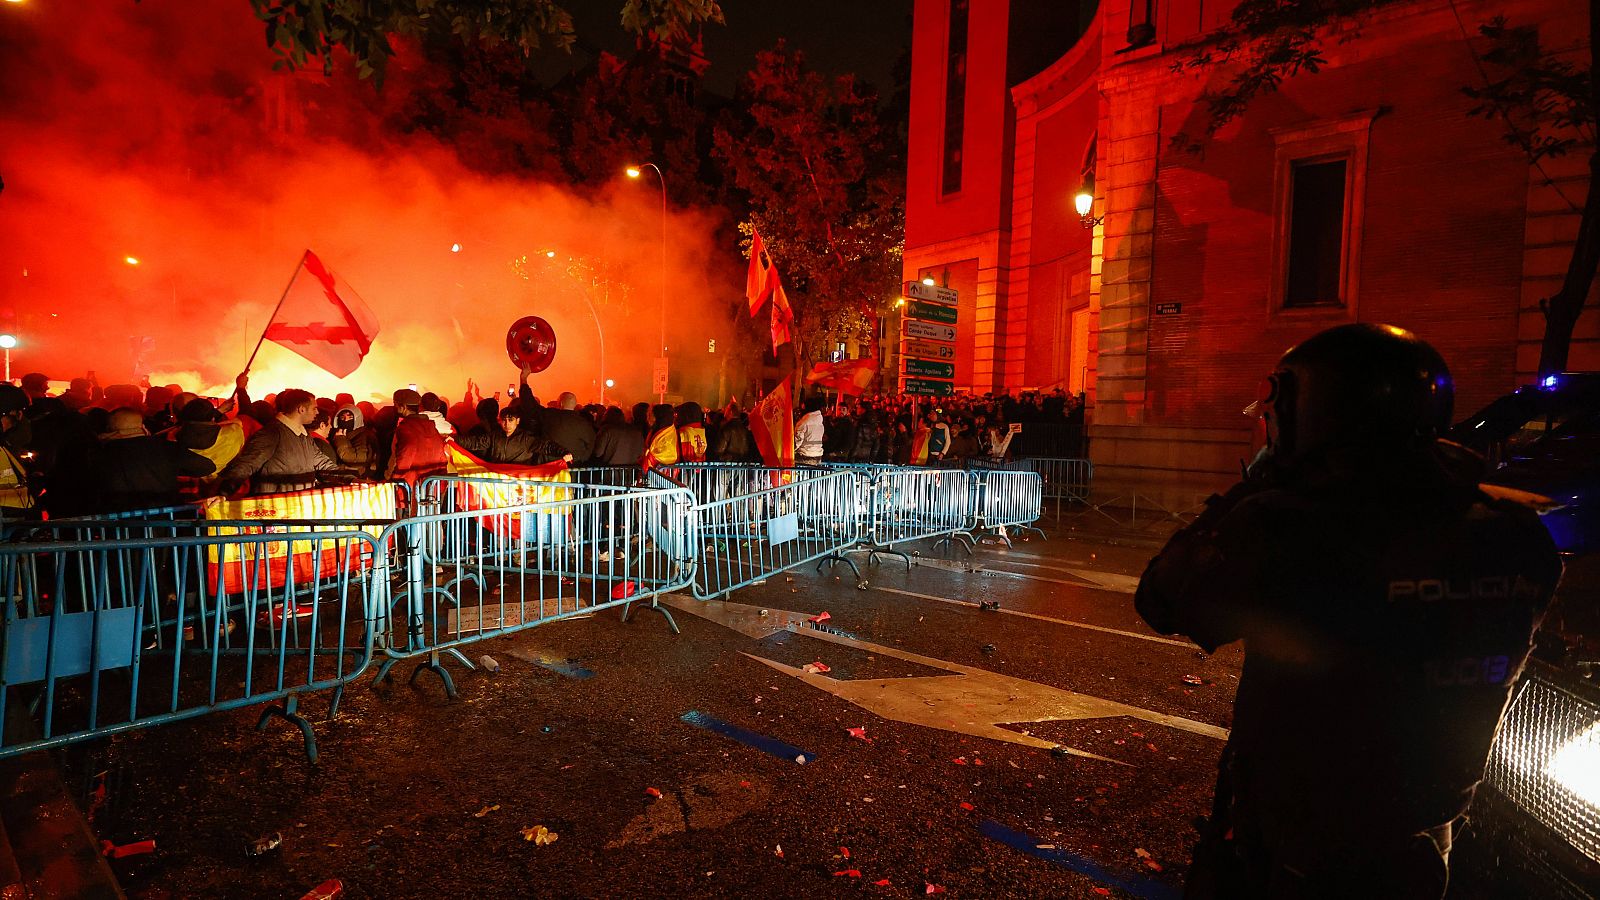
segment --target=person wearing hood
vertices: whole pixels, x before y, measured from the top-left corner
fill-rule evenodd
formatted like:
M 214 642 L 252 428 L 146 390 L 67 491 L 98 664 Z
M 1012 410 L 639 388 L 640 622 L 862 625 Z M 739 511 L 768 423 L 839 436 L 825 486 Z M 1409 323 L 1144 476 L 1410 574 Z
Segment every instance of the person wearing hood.
M 159 509 L 176 505 L 180 500 L 180 477 L 201 477 L 215 471 L 211 460 L 176 443 L 150 435 L 140 409 L 124 408 L 111 413 L 108 431 L 103 435 L 91 470 L 93 491 L 90 501 L 93 512 L 118 512 Z
M 204 481 L 212 480 L 237 456 L 244 446 L 246 437 L 243 425 L 237 420 L 227 418 L 206 399 L 196 398 L 186 403 L 179 411 L 177 427 L 172 434 L 175 443 L 207 459 L 212 469 L 197 476 Z
M 423 395 L 421 405 L 422 415 L 428 418 L 441 435 L 448 437 L 454 434 L 455 430 L 452 423 L 446 418 L 447 404 L 436 395 L 431 392 Z
M 333 418 L 330 440 L 340 465 L 357 473 L 358 477 L 364 480 L 375 480 L 379 470 L 378 440 L 376 430 L 366 423 L 364 414 L 358 406 L 351 404 L 339 408 Z

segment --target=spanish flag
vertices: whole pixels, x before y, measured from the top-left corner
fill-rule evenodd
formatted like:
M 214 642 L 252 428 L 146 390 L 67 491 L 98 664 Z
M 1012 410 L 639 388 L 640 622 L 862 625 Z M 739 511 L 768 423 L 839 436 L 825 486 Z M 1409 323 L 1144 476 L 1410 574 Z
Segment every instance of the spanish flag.
M 909 463 L 913 465 L 926 465 L 929 460 L 929 445 L 933 430 L 924 425 L 916 430 L 913 435 Z
M 794 425 L 792 399 L 788 379 L 782 379 L 774 390 L 759 401 L 754 408 L 750 417 L 751 431 L 766 466 L 776 468 L 792 468 L 794 464 Z
M 205 519 L 215 521 L 263 521 L 261 526 L 215 526 L 208 531 L 215 536 L 362 530 L 377 537 L 396 517 L 396 489 L 391 483 L 349 485 L 235 499 L 212 497 L 201 503 Z M 287 538 L 276 541 L 223 543 L 208 550 L 212 588 L 236 595 L 251 583 L 259 590 L 311 582 L 315 574 L 327 580 L 338 575 L 341 565 L 348 571 L 364 571 L 373 564 L 370 545 L 356 540 L 291 540 Z M 309 521 L 314 520 L 328 524 L 270 525 L 272 521 Z
M 679 439 L 679 462 L 704 462 L 707 457 L 707 441 L 704 427 L 699 424 L 689 424 L 678 429 Z
M 569 492 L 553 485 L 571 483 L 573 479 L 565 460 L 558 460 L 538 466 L 488 463 L 471 454 L 454 441 L 447 439 L 445 443 L 451 473 L 472 480 L 457 482 L 454 487 L 454 511 L 490 510 L 557 501 L 569 497 Z M 519 513 L 505 516 L 486 517 L 485 527 L 497 532 L 504 531 L 510 536 L 523 533 Z
M 678 429 L 672 425 L 667 425 L 652 436 L 640 464 L 642 469 L 647 470 L 658 465 L 673 465 L 680 461 L 680 439 Z M 702 430 L 702 447 L 704 443 L 703 431 Z

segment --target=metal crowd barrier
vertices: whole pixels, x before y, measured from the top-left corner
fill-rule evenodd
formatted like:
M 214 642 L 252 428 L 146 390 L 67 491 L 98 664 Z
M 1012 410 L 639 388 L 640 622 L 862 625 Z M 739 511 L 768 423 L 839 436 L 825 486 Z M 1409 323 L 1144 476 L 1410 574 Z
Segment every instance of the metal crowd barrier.
M 1042 498 L 1055 500 L 1056 518 L 1060 518 L 1061 502 L 1088 504 L 1093 474 L 1093 464 L 1087 459 L 1065 458 L 1030 458 L 1017 461 L 1040 475 L 1042 482 Z
M 1006 470 L 991 470 L 972 473 L 972 480 L 977 496 L 976 528 L 994 531 L 1010 547 L 1009 529 L 1022 529 L 1044 535 L 1035 525 L 1040 515 L 1042 506 L 1042 478 L 1038 473 Z
M 910 568 L 909 557 L 895 546 L 908 542 L 934 538 L 953 541 L 970 552 L 977 542 L 972 532 L 977 525 L 973 476 L 964 470 L 905 467 L 889 467 L 872 475 L 869 486 L 870 526 L 867 532 L 869 563 L 884 553 L 900 556 Z
M 660 594 L 687 587 L 693 579 L 693 497 L 682 489 L 652 490 L 553 482 L 530 482 L 509 486 L 504 480 L 450 477 L 432 480 L 433 494 L 446 510 L 397 522 L 382 535 L 387 555 L 400 561 L 393 610 L 374 624 L 385 659 L 376 677 L 382 682 L 398 662 L 420 658 L 411 680 L 425 670 L 438 674 L 449 697 L 456 697 L 454 682 L 442 660 L 449 656 L 470 669 L 475 667 L 461 650 L 464 645 L 616 606 L 624 607 L 624 621 L 633 603 L 643 602 L 664 615 L 675 634 L 678 629 L 668 610 L 657 603 Z M 522 497 L 526 502 L 503 506 L 492 502 L 495 497 Z M 473 491 L 495 491 L 467 500 Z
M 330 715 L 337 710 L 344 686 L 362 673 L 372 658 L 372 641 L 366 612 L 381 605 L 387 585 L 376 579 L 380 549 L 372 534 L 328 523 L 264 532 L 259 522 L 217 523 L 127 519 L 108 522 L 64 521 L 32 524 L 32 540 L 0 543 L 0 588 L 5 597 L 3 640 L 0 644 L 0 715 L 22 703 L 40 718 L 39 734 L 0 743 L 0 757 L 226 710 L 274 702 L 257 724 L 262 730 L 274 716 L 294 723 L 304 734 L 307 755 L 315 762 L 317 749 L 311 724 L 297 712 L 301 695 L 331 690 Z M 134 535 L 108 538 L 107 527 Z
M 694 542 L 687 546 L 695 554 L 694 595 L 702 599 L 722 598 L 739 588 L 758 583 L 781 572 L 808 563 L 849 565 L 863 588 L 858 567 L 842 553 L 862 540 L 868 509 L 863 480 L 855 472 L 836 472 L 818 468 L 788 469 L 710 464 L 687 464 L 651 469 L 652 484 L 693 486 Z

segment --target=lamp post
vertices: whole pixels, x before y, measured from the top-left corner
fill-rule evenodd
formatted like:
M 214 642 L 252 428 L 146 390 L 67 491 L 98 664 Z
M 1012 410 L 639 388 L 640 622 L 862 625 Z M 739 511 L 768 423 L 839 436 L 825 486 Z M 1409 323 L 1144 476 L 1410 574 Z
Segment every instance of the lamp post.
M 627 167 L 626 172 L 629 178 L 641 178 L 643 168 L 650 168 L 657 175 L 661 190 L 662 210 L 661 275 L 661 292 L 659 312 L 659 344 L 662 360 L 667 356 L 664 337 L 665 310 L 667 290 L 667 194 L 663 173 L 657 165 L 647 162 L 640 165 Z M 665 403 L 665 383 L 657 398 L 659 403 Z
M 4 379 L 6 383 L 11 383 L 11 350 L 18 345 L 18 340 L 14 335 L 8 334 L 0 334 L 0 348 L 3 348 L 4 354 Z

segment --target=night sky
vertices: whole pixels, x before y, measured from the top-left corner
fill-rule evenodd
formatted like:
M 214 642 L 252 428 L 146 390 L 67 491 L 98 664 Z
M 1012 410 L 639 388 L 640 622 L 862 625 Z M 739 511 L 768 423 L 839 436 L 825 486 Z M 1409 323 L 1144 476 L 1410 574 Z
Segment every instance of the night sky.
M 757 51 L 772 48 L 781 37 L 803 52 L 814 69 L 830 74 L 855 73 L 886 95 L 892 90 L 891 69 L 896 59 L 910 43 L 912 0 L 725 0 L 722 4 L 726 24 L 705 26 L 705 51 L 711 63 L 704 82 L 713 93 L 731 97 L 740 74 L 751 68 Z M 579 46 L 574 48 L 570 63 L 559 54 L 545 64 L 555 70 L 588 62 L 591 56 L 581 48 L 586 45 L 626 56 L 634 41 L 619 25 L 620 0 L 582 0 L 568 4 L 578 32 Z

